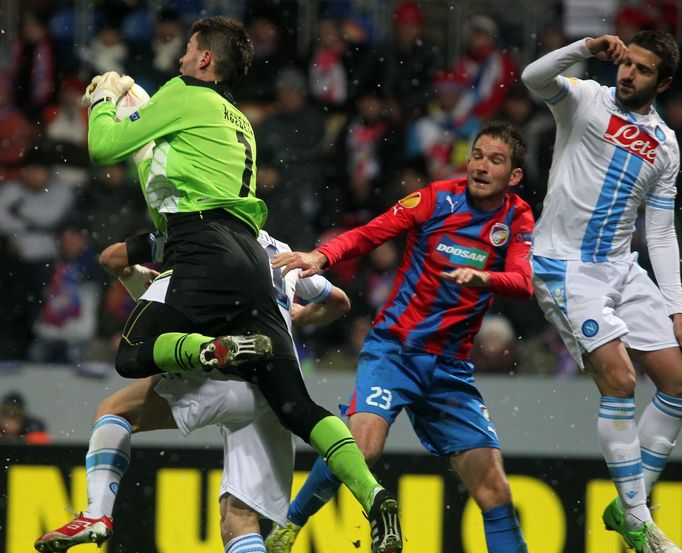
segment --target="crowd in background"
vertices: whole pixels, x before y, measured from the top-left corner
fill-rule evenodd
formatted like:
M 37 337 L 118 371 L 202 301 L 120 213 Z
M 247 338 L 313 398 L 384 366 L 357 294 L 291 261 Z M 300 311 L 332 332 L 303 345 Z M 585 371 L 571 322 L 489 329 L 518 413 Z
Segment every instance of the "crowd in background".
M 349 2 L 323 2 L 307 53 L 299 55 L 291 13 L 297 3 L 243 2 L 243 16 L 256 50 L 250 74 L 233 89 L 239 107 L 253 123 L 258 146 L 257 192 L 270 207 L 266 230 L 295 249 L 307 250 L 383 212 L 400 198 L 435 180 L 462 176 L 472 138 L 487 120 L 505 120 L 519 127 L 530 151 L 522 185 L 517 191 L 539 214 L 546 187 L 554 136 L 554 122 L 548 110 L 521 85 L 519 61 L 504 40 L 505 21 L 479 14 L 467 20 L 459 59 L 443 60 L 444 45 L 429 42 L 424 29 L 432 4 L 404 0 L 391 3 L 391 30 L 387 38 L 375 36 Z M 185 50 L 189 23 L 202 13 L 203 1 L 163 2 L 160 10 L 151 10 L 143 2 L 98 1 L 94 27 L 86 47 L 74 46 L 74 9 L 68 2 L 25 2 L 10 67 L 0 72 L 0 262 L 0 360 L 71 364 L 89 375 L 112 371 L 113 354 L 132 303 L 124 288 L 100 269 L 96 258 L 105 246 L 151 228 L 134 167 L 129 162 L 105 168 L 91 165 L 87 151 L 87 114 L 79 102 L 91 76 L 110 70 L 130 75 L 151 94 L 178 72 L 178 60 Z M 298 338 L 304 369 L 351 368 L 375 313 L 385 302 L 401 255 L 401 243 L 388 243 L 365 258 L 339 265 L 326 275 L 352 297 L 352 312 L 330 327 L 299 330 Z M 484 322 L 473 356 L 478 372 L 568 374 L 576 369 L 553 329 L 546 323 L 536 305 L 497 299 L 491 314 Z M 642 28 L 673 28 L 678 16 L 674 2 L 651 0 L 645 10 L 628 4 L 613 15 L 614 32 L 626 41 Z M 559 1 L 532 39 L 538 56 L 577 38 L 564 35 Z M 669 126 L 682 135 L 682 87 L 677 83 L 658 107 Z M 612 84 L 616 67 L 593 60 L 570 69 L 571 74 Z M 647 269 L 646 241 L 641 223 L 634 245 Z

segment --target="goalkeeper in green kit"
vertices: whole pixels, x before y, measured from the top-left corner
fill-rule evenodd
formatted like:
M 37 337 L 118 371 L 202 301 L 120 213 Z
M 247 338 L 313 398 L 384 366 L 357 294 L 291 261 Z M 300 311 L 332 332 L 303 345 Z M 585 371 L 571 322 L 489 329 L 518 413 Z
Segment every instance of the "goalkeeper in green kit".
M 394 553 L 403 550 L 395 499 L 375 481 L 345 424 L 311 400 L 300 373 L 291 340 L 274 296 L 268 258 L 256 237 L 267 216 L 267 207 L 256 195 L 256 144 L 250 123 L 236 107 L 229 87 L 249 70 L 254 49 L 241 23 L 221 16 L 195 21 L 185 54 L 180 60 L 180 75 L 167 82 L 139 111 L 117 123 L 116 103 L 134 83 L 131 78 L 111 72 L 94 78 L 83 99 L 90 109 L 88 142 L 91 159 L 99 165 L 112 165 L 135 153 L 144 195 L 157 228 L 167 233 L 161 276 L 171 274 L 164 303 L 139 300 L 125 326 L 116 359 L 116 369 L 123 377 L 140 378 L 159 373 L 200 372 L 217 369 L 237 374 L 256 382 L 283 425 L 314 447 L 362 505 L 370 518 L 373 552 Z M 138 262 L 136 255 L 147 248 L 131 239 L 127 244 L 130 265 Z

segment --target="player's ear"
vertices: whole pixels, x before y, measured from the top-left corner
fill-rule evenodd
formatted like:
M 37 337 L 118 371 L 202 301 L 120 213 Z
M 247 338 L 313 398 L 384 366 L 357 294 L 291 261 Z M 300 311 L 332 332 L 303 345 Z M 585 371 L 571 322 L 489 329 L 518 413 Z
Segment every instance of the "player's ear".
M 666 77 L 659 82 L 656 90 L 659 95 L 661 93 L 668 89 L 672 82 L 672 77 Z
M 509 186 L 511 187 L 515 186 L 519 184 L 523 177 L 523 169 L 521 168 L 514 168 L 511 172 L 509 180 Z
M 204 50 L 199 61 L 199 67 L 202 69 L 207 69 L 209 66 L 212 60 L 212 54 L 210 50 Z

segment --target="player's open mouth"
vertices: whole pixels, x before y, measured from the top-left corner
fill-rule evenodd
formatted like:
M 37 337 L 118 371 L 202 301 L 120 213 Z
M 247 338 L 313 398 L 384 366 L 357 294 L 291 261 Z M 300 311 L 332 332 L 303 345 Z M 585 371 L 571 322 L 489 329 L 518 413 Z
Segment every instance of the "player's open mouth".
M 475 183 L 479 184 L 480 185 L 485 186 L 489 184 L 489 182 L 480 178 L 474 177 L 473 179 Z
M 621 88 L 622 89 L 628 92 L 629 92 L 635 89 L 634 88 L 630 83 L 627 83 L 622 81 L 619 83 Z

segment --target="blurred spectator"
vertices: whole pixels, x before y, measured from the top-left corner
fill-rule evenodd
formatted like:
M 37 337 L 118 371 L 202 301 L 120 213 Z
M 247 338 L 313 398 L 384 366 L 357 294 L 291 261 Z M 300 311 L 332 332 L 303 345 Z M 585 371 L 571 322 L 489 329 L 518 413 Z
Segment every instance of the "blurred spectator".
M 85 227 L 89 233 L 90 247 L 96 252 L 100 252 L 111 243 L 121 241 L 141 227 L 145 227 L 147 220 L 147 212 L 143 197 L 136 185 L 132 181 L 127 171 L 129 167 L 124 163 L 116 165 L 96 168 L 91 182 L 82 192 L 78 199 L 78 211 L 85 223 Z
M 156 89 L 178 73 L 179 61 L 185 50 L 186 39 L 179 13 L 174 10 L 167 8 L 161 10 L 158 14 L 151 46 L 151 51 L 153 55 L 152 66 L 157 75 L 156 82 Z
M 520 133 L 525 142 L 528 154 L 521 186 L 515 192 L 523 197 L 533 209 L 535 217 L 539 216 L 547 189 L 547 182 L 551 165 L 556 126 L 553 118 L 547 109 L 539 107 L 533 100 L 527 88 L 521 84 L 514 84 L 509 90 L 499 113 L 497 119 L 512 124 Z
M 424 38 L 424 23 L 422 11 L 418 5 L 410 0 L 402 0 L 393 11 L 393 38 L 391 43 L 382 45 L 373 54 L 374 65 L 369 71 L 382 77 L 382 84 L 392 104 L 392 109 L 397 109 L 404 120 L 409 121 L 422 114 L 425 107 L 431 97 L 432 88 L 431 83 L 437 69 L 434 62 L 436 48 L 431 46 Z
M 28 414 L 26 410 L 26 405 L 24 397 L 18 391 L 13 391 L 4 395 L 0 401 L 0 441 L 11 441 L 33 445 L 41 445 L 49 443 L 51 439 L 42 420 Z
M 634 6 L 627 5 L 620 8 L 617 12 L 614 19 L 614 34 L 620 37 L 623 42 L 627 44 L 631 41 L 635 34 L 641 30 L 650 29 L 654 29 L 656 25 L 655 21 L 644 11 Z
M 516 337 L 514 329 L 508 319 L 501 315 L 490 314 L 484 318 L 474 343 L 471 353 L 471 361 L 474 365 L 478 374 L 486 373 L 511 374 L 518 370 L 519 356 Z
M 31 12 L 25 12 L 22 19 L 19 36 L 13 47 L 13 56 L 14 100 L 15 105 L 26 113 L 32 121 L 38 121 L 44 107 L 53 101 L 56 84 L 55 56 L 54 47 L 48 33 L 46 22 L 36 14 Z
M 468 157 L 471 141 L 480 128 L 482 120 L 470 110 L 464 108 L 469 103 L 468 88 L 468 75 L 451 72 L 440 73 L 433 82 L 435 93 L 435 100 L 429 104 L 428 113 L 416 121 L 408 130 L 407 152 L 408 156 L 422 156 L 427 160 L 429 173 L 431 180 L 442 180 L 463 173 Z
M 106 18 L 99 28 L 96 34 L 89 43 L 82 53 L 82 62 L 88 70 L 91 75 L 102 74 L 108 71 L 115 71 L 122 74 L 127 73 L 126 68 L 126 64 L 128 57 L 128 48 L 126 44 L 122 39 L 119 21 Z
M 427 163 L 426 159 L 422 156 L 413 156 L 405 160 L 402 164 L 398 174 L 397 181 L 394 185 L 395 192 L 392 196 L 401 198 L 410 194 L 426 186 L 430 181 Z
M 660 28 L 669 32 L 674 36 L 677 36 L 678 24 L 682 16 L 682 6 L 678 0 L 645 0 L 644 4 L 644 8 L 647 13 L 651 14 L 651 17 L 655 20 L 656 28 Z
M 400 259 L 401 252 L 394 241 L 383 243 L 378 247 L 370 252 L 368 259 L 368 265 L 364 273 L 363 280 L 365 284 L 364 303 L 376 314 L 382 309 L 388 299 L 393 286 L 395 275 Z
M 32 326 L 41 301 L 42 289 L 48 281 L 51 263 L 57 255 L 56 229 L 70 215 L 73 204 L 72 191 L 58 179 L 51 167 L 51 160 L 42 148 L 36 146 L 28 149 L 25 155 L 20 180 L 6 183 L 0 190 L 0 239 L 2 243 L 2 261 L 0 307 L 3 332 L 0 336 L 0 358 L 11 359 L 22 359 L 32 334 Z
M 277 97 L 276 80 L 280 72 L 292 61 L 287 54 L 287 50 L 283 46 L 282 36 L 284 32 L 278 18 L 275 10 L 264 5 L 257 9 L 248 23 L 247 30 L 252 40 L 254 48 L 254 55 L 252 64 L 247 75 L 238 81 L 233 90 L 235 97 L 239 102 L 239 107 L 247 116 L 254 126 L 258 126 L 263 119 L 268 113 Z
M 259 150 L 258 193 L 271 208 L 265 227 L 272 235 L 290 244 L 293 249 L 310 246 L 316 235 L 314 226 L 320 206 L 319 192 L 322 187 L 326 166 L 323 138 L 325 134 L 324 119 L 320 110 L 309 103 L 304 76 L 297 69 L 286 69 L 281 72 L 277 80 L 278 101 L 275 109 L 255 131 Z
M 12 82 L 8 73 L 0 70 L 0 186 L 5 182 L 19 179 L 22 158 L 29 144 L 37 133 L 37 128 L 33 126 L 22 112 L 13 106 Z
M 179 74 L 179 59 L 184 53 L 187 41 L 180 16 L 176 9 L 164 8 L 157 13 L 151 40 L 130 44 L 130 54 L 126 62 L 131 74 L 140 85 L 148 91 L 151 95 L 171 78 Z
M 338 168 L 336 178 L 343 190 L 341 208 L 344 214 L 344 224 L 352 226 L 363 224 L 392 205 L 394 199 L 388 192 L 397 174 L 403 147 L 403 132 L 387 116 L 387 107 L 382 88 L 374 86 L 360 95 L 355 103 L 357 112 L 342 131 L 336 141 L 334 166 Z M 333 193 L 338 193 L 337 187 L 332 187 Z
M 483 120 L 494 117 L 503 103 L 508 87 L 518 80 L 519 71 L 511 54 L 498 46 L 498 24 L 488 16 L 479 15 L 469 19 L 464 56 L 455 62 L 453 69 L 455 75 L 462 76 L 466 81 L 466 95 L 459 103 L 455 115 L 456 119 L 467 120 L 469 112 Z
M 372 316 L 368 314 L 353 316 L 350 320 L 344 318 L 345 335 L 336 335 L 345 338 L 339 347 L 335 347 L 325 348 L 326 352 L 319 356 L 316 361 L 317 368 L 323 370 L 329 369 L 334 370 L 338 370 L 355 371 L 357 366 L 357 360 L 365 339 L 372 326 Z
M 86 84 L 75 75 L 69 75 L 61 83 L 57 103 L 46 108 L 43 114 L 47 137 L 54 143 L 58 145 L 65 163 L 60 166 L 60 178 L 66 184 L 76 188 L 84 185 L 89 175 L 88 167 L 90 162 L 87 150 L 87 109 L 82 106 L 81 100 Z
M 96 276 L 99 272 L 99 282 L 104 278 L 98 264 L 96 257 L 88 247 L 85 234 L 80 228 L 71 226 L 62 231 L 59 238 L 60 256 L 52 265 L 52 270 L 47 287 L 43 291 L 43 300 L 39 315 L 34 325 L 35 338 L 29 349 L 29 359 L 34 362 L 43 363 L 68 363 L 78 366 L 84 358 L 90 341 L 95 336 L 98 310 L 101 292 Z
M 341 110 L 356 98 L 357 91 L 363 88 L 367 75 L 361 74 L 364 51 L 359 44 L 350 44 L 345 37 L 343 20 L 327 14 L 318 21 L 318 33 L 312 53 L 308 68 L 309 80 L 309 86 L 312 98 L 322 106 L 331 110 Z

